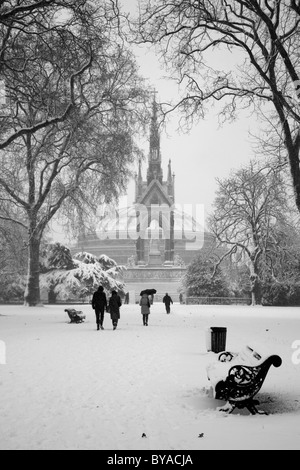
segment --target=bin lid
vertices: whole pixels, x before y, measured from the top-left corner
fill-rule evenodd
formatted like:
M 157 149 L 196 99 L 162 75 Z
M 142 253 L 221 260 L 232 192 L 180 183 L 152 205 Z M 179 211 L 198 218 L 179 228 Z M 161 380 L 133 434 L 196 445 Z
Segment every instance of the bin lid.
M 226 327 L 211 327 L 212 332 L 224 332 L 228 329 Z

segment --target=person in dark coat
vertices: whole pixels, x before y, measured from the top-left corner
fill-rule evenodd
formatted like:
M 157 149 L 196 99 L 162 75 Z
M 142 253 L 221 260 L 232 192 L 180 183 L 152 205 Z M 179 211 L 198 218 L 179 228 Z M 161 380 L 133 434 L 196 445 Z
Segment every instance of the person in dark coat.
M 109 300 L 109 310 L 114 330 L 116 329 L 118 324 L 118 320 L 120 319 L 120 308 L 122 304 L 121 298 L 120 297 L 117 293 L 117 292 L 113 290 L 111 294 L 112 294 Z
M 150 303 L 148 295 L 145 292 L 141 297 L 139 304 L 141 307 L 141 313 L 143 317 L 143 324 L 144 326 L 148 326 L 148 320 L 150 312 Z
M 170 312 L 170 306 L 171 302 L 173 305 L 173 302 L 171 298 L 168 294 L 167 292 L 163 299 L 163 303 L 165 304 L 166 312 L 168 315 Z
M 104 311 L 107 310 L 107 299 L 103 286 L 99 286 L 98 290 L 93 294 L 92 303 L 92 307 L 95 311 L 96 318 L 97 330 L 101 329 L 102 330 L 104 329 L 103 325 L 104 317 Z

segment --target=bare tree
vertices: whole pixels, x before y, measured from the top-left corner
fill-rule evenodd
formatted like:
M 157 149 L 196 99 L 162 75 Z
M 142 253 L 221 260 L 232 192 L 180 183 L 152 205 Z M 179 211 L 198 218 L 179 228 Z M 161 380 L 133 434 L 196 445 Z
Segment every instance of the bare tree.
M 214 213 L 210 219 L 210 227 L 219 242 L 223 247 L 227 247 L 227 250 L 216 265 L 217 266 L 227 257 L 234 257 L 236 262 L 240 260 L 246 261 L 250 270 L 252 305 L 257 304 L 259 284 L 266 266 L 281 249 L 278 244 L 280 233 L 278 229 L 278 222 L 284 223 L 284 215 L 287 211 L 286 197 L 281 178 L 276 171 L 267 167 L 260 167 L 252 161 L 249 167 L 236 171 L 229 179 L 218 180 L 219 186 L 214 206 Z
M 97 10 L 86 0 L 81 0 L 74 2 L 67 0 L 43 0 L 39 1 L 23 0 L 7 0 L 1 2 L 0 9 L 0 77 L 1 97 L 0 120 L 0 149 L 4 149 L 21 136 L 32 134 L 50 125 L 66 120 L 76 105 L 76 79 L 84 73 L 93 64 L 92 48 L 88 41 L 79 43 L 78 30 L 90 26 Z M 45 113 L 41 113 L 38 119 L 26 125 L 16 125 L 15 119 L 20 113 L 22 100 L 14 100 L 10 77 L 11 73 L 28 75 L 32 74 L 32 63 L 36 61 L 37 54 L 41 52 L 37 47 L 43 48 L 48 58 L 48 74 L 57 58 L 57 51 L 58 41 L 61 45 L 61 54 L 66 54 L 69 47 L 75 47 L 78 53 L 78 58 L 70 69 L 61 75 L 61 82 L 64 82 L 64 99 L 60 108 L 54 108 L 45 103 L 40 103 Z M 103 10 L 108 9 L 104 5 Z M 53 62 L 50 60 L 53 55 Z
M 2 130 L 9 135 L 0 153 L 1 170 L 0 181 L 0 198 L 7 206 L 16 207 L 21 217 L 15 217 L 16 211 L 12 211 L 10 217 L 0 212 L 0 218 L 8 217 L 11 221 L 24 227 L 28 233 L 28 277 L 24 303 L 33 307 L 40 302 L 39 274 L 39 252 L 41 240 L 48 223 L 63 208 L 68 214 L 87 210 L 116 197 L 124 187 L 128 173 L 128 166 L 132 163 L 137 151 L 134 137 L 144 119 L 146 93 L 132 55 L 126 48 L 118 33 L 118 21 L 113 2 L 107 3 L 101 2 L 101 8 L 88 10 L 89 17 L 85 12 L 84 20 L 76 18 L 69 29 L 62 28 L 47 10 L 40 18 L 40 23 L 35 26 L 36 34 L 29 37 L 17 36 L 10 42 L 6 55 L 6 66 L 2 74 L 8 84 L 10 106 L 14 109 L 3 124 Z M 43 34 L 44 25 L 54 20 L 54 27 Z
M 185 92 L 182 100 L 170 108 L 180 108 L 190 120 L 203 116 L 207 106 L 213 101 L 224 102 L 223 119 L 231 118 L 242 107 L 252 108 L 256 112 L 262 112 L 265 124 L 276 129 L 277 148 L 281 145 L 285 146 L 293 186 L 296 205 L 300 212 L 300 169 L 299 162 L 300 140 L 300 27 L 300 0 L 163 0 L 159 2 L 149 1 L 143 9 L 137 27 L 139 32 L 136 41 L 156 44 L 171 73 L 182 85 Z M 218 70 L 212 64 L 211 59 L 215 51 L 221 51 L 231 62 L 234 53 L 235 63 L 228 71 Z

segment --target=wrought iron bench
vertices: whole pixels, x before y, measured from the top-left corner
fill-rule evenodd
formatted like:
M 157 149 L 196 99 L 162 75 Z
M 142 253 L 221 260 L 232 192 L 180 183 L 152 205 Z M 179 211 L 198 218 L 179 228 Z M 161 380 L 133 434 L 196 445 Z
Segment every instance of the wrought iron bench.
M 64 310 L 66 312 L 67 312 L 70 319 L 70 323 L 80 323 L 84 321 L 86 317 L 83 313 L 82 311 L 78 311 L 73 308 L 69 308 Z
M 218 362 L 207 367 L 207 373 L 208 379 L 212 382 L 214 391 L 214 399 L 224 400 L 228 401 L 224 406 L 219 408 L 220 411 L 230 413 L 236 408 L 240 409 L 247 408 L 251 414 L 268 414 L 263 411 L 256 408 L 259 402 L 253 398 L 260 390 L 271 366 L 278 367 L 282 364 L 282 359 L 277 355 L 262 356 L 248 345 L 242 352 L 237 354 L 226 351 L 219 354 L 218 358 Z

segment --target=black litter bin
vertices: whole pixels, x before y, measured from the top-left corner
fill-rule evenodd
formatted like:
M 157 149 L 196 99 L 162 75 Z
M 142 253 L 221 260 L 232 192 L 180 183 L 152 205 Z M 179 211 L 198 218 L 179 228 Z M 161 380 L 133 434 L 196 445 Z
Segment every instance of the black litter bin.
M 210 328 L 211 334 L 211 351 L 217 353 L 221 352 L 226 350 L 226 338 L 227 328 L 223 327 L 212 327 Z

